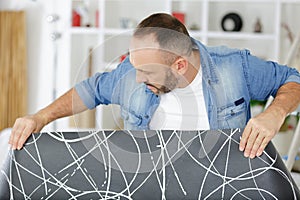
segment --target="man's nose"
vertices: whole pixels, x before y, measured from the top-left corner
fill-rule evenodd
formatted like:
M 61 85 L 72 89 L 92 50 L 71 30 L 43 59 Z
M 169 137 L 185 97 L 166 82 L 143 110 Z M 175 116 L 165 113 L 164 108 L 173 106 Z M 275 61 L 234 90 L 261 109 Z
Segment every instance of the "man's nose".
M 147 79 L 145 75 L 141 72 L 137 71 L 136 74 L 136 82 L 139 83 L 143 83 L 147 82 Z

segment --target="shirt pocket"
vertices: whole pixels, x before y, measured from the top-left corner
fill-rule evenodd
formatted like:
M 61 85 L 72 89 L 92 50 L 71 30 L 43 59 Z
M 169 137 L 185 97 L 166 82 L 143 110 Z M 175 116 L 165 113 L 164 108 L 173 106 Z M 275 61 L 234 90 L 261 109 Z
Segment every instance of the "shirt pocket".
M 131 129 L 137 129 L 139 125 L 140 126 L 142 121 L 142 117 L 141 117 L 128 109 L 123 107 L 121 110 L 121 115 L 124 121 L 124 124 L 129 123 L 130 125 L 130 130 L 131 128 L 132 127 L 136 127 Z
M 247 107 L 244 98 L 240 98 L 240 99 L 221 107 L 217 109 L 218 121 L 220 127 L 219 128 L 227 129 L 228 128 L 242 128 L 246 125 L 247 111 Z

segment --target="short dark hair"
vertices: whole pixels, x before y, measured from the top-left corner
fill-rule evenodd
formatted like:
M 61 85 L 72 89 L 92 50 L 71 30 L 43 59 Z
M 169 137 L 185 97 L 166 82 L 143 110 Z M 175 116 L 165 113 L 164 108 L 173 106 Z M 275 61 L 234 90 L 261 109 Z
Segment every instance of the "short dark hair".
M 179 55 L 182 56 L 188 56 L 191 54 L 193 45 L 192 46 L 192 41 L 188 32 L 184 24 L 183 24 L 176 18 L 171 15 L 164 13 L 155 13 L 142 20 L 134 31 L 133 36 L 138 38 L 142 38 L 146 35 L 153 34 L 162 50 L 167 51 L 172 54 L 174 54 L 171 59 L 167 62 L 172 62 L 173 59 Z M 169 59 L 171 58 L 168 55 Z
M 153 14 L 144 19 L 138 24 L 137 29 L 153 27 L 163 28 L 173 30 L 186 35 L 189 36 L 189 34 L 186 28 L 178 19 L 171 15 L 164 13 L 156 13 L 154 14 Z M 137 30 L 136 29 L 135 34 L 139 34 L 139 31 Z

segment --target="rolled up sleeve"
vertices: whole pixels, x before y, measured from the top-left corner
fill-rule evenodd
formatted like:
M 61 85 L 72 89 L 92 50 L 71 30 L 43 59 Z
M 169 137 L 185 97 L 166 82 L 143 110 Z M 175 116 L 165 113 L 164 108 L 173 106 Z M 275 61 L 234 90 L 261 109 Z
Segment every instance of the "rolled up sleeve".
M 247 61 L 245 67 L 245 75 L 247 82 L 248 88 L 250 93 L 251 99 L 262 100 L 266 100 L 270 96 L 275 96 L 279 88 L 284 84 L 290 82 L 295 82 L 300 84 L 300 74 L 296 69 L 289 67 L 285 65 L 281 65 L 275 62 L 263 60 L 254 56 L 250 55 L 249 51 L 247 51 Z
M 83 102 L 84 102 L 85 106 L 86 106 L 90 109 L 92 109 L 94 108 L 101 103 L 100 99 L 98 97 L 97 99 L 96 91 L 98 80 L 101 76 L 103 74 L 99 73 L 96 73 L 95 75 L 75 85 L 75 89 Z
M 111 104 L 112 102 L 112 98 L 113 93 L 116 93 L 115 89 L 117 84 L 124 75 L 128 71 L 133 69 L 133 67 L 130 63 L 128 58 L 127 58 L 114 70 L 110 72 L 98 73 L 87 79 L 82 81 L 79 83 L 75 85 L 75 88 L 80 97 L 86 106 L 90 109 L 92 109 L 101 104 Z M 115 101 L 112 103 L 117 103 L 117 101 Z

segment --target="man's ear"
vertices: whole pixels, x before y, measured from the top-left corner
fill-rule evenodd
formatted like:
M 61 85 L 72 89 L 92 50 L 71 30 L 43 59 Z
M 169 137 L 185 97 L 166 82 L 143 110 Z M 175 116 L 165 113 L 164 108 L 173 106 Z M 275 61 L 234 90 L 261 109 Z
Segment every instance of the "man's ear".
M 181 57 L 180 57 L 177 59 L 176 60 L 174 64 L 174 67 L 178 73 L 182 75 L 187 71 L 188 67 L 188 62 L 185 58 Z

